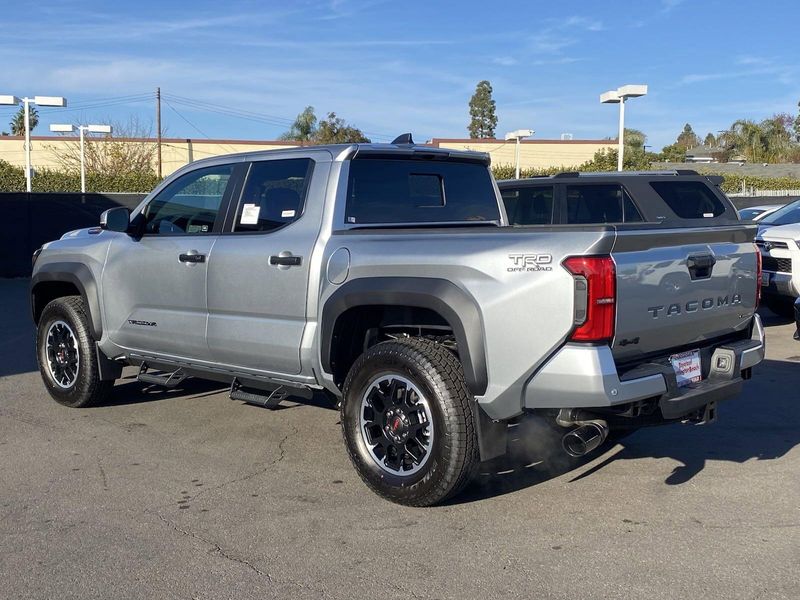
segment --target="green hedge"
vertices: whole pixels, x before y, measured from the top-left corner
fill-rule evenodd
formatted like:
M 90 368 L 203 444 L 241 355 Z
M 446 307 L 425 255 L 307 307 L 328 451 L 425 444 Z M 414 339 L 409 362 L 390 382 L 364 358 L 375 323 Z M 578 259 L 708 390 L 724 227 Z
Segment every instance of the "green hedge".
M 109 175 L 97 173 L 87 173 L 87 192 L 148 193 L 161 181 L 155 173 L 130 172 L 116 175 Z M 48 169 L 36 170 L 32 183 L 32 192 L 80 192 L 80 174 Z M 0 192 L 24 192 L 26 188 L 26 183 L 23 169 L 12 165 L 5 161 L 0 160 Z
M 724 177 L 724 181 L 721 187 L 727 193 L 736 193 L 742 191 L 742 181 L 747 189 L 754 188 L 758 190 L 787 190 L 800 189 L 800 179 L 788 177 L 775 178 L 751 176 L 739 174 L 722 174 L 703 171 L 703 174 L 718 174 Z
M 536 176 L 551 175 L 562 172 L 571 171 L 576 171 L 577 167 L 552 167 L 545 169 L 541 169 L 529 168 L 520 170 L 520 177 L 527 178 Z M 513 179 L 515 176 L 515 165 L 492 165 L 492 171 L 496 179 Z

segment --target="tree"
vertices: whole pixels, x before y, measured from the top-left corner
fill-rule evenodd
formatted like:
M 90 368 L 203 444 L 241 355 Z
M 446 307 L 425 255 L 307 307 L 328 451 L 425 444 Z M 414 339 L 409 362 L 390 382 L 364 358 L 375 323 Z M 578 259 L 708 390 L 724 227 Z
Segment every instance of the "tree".
M 370 139 L 365 136 L 359 129 L 346 123 L 342 118 L 337 117 L 334 112 L 330 112 L 325 120 L 320 121 L 319 125 L 313 136 L 313 141 L 320 144 L 350 143 L 359 142 L 370 142 Z
M 113 123 L 114 137 L 107 135 L 102 138 L 85 137 L 85 162 L 87 174 L 97 173 L 112 177 L 137 173 L 152 173 L 154 169 L 154 162 L 157 146 L 152 140 L 152 125 L 141 123 L 136 117 L 132 117 L 125 123 Z M 77 172 L 80 168 L 81 159 L 79 141 L 49 148 L 56 154 L 61 169 L 68 172 Z
M 686 152 L 687 148 L 676 142 L 670 145 L 663 147 L 660 156 L 660 160 L 667 162 L 685 162 Z
M 469 111 L 471 119 L 468 129 L 470 137 L 474 139 L 495 137 L 495 128 L 497 124 L 497 117 L 495 112 L 496 104 L 492 97 L 493 90 L 489 81 L 483 80 L 477 84 L 476 89 L 469 102 Z
M 693 130 L 690 124 L 686 123 L 681 133 L 678 137 L 676 143 L 686 149 L 692 148 L 696 146 L 700 145 L 700 140 Z
M 798 114 L 794 121 L 793 125 L 793 129 L 795 136 L 795 141 L 800 143 L 800 102 L 798 102 Z
M 760 128 L 762 132 L 762 138 L 765 148 L 765 154 L 764 159 L 770 162 L 782 162 L 787 160 L 793 149 L 793 130 L 794 118 L 789 113 L 778 113 L 760 123 Z
M 616 148 L 609 148 L 599 150 L 594 154 L 593 159 L 577 167 L 577 170 L 583 172 L 609 172 L 617 170 L 618 152 Z M 623 169 L 639 171 L 648 170 L 652 167 L 650 159 L 641 148 L 635 152 L 629 152 L 626 144 L 623 160 Z
M 646 134 L 639 130 L 630 128 L 625 128 L 624 133 L 624 138 L 625 152 L 638 150 L 643 152 L 645 143 L 647 138 Z
M 704 146 L 711 147 L 716 147 L 717 143 L 717 140 L 713 133 L 709 132 L 704 139 L 703 144 Z
M 24 111 L 24 106 L 20 106 L 19 110 L 14 115 L 10 123 L 11 131 L 12 135 L 17 136 L 25 136 Z M 38 124 L 39 118 L 37 110 L 35 106 L 29 106 L 29 117 L 30 131 L 34 130 Z
M 295 141 L 300 141 L 304 142 L 312 140 L 317 132 L 317 119 L 313 106 L 307 106 L 296 118 L 289 130 L 280 136 L 280 140 Z

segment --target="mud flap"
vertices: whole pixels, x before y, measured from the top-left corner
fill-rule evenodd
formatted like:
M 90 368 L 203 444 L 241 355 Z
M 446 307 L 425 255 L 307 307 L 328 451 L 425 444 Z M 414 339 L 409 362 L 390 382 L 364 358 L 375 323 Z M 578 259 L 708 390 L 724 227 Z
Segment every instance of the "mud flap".
M 475 420 L 480 457 L 480 461 L 487 461 L 505 454 L 507 450 L 507 438 L 508 424 L 504 421 L 494 421 L 489 417 L 478 403 L 475 403 L 474 408 Z
M 98 344 L 95 342 L 95 350 L 97 358 L 97 362 L 99 373 L 99 379 L 102 381 L 106 381 L 119 379 L 122 375 L 122 371 L 123 367 L 122 363 L 109 359 L 100 349 Z

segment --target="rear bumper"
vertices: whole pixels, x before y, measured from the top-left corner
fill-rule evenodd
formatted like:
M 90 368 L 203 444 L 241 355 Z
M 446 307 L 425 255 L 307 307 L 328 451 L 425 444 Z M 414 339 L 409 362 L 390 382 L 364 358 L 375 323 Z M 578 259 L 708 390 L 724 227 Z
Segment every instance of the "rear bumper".
M 785 296 L 795 297 L 800 296 L 800 290 L 796 284 L 794 277 L 791 273 L 764 271 L 769 280 L 768 286 L 762 286 L 762 293 L 770 295 Z
M 723 400 L 738 394 L 742 386 L 742 371 L 750 368 L 763 360 L 765 351 L 764 330 L 758 315 L 754 315 L 751 339 L 721 345 L 705 350 L 704 362 L 709 361 L 702 381 L 678 388 L 675 375 L 670 366 L 656 362 L 644 364 L 620 377 L 608 346 L 591 346 L 568 344 L 560 349 L 528 383 L 524 393 L 525 407 L 529 409 L 556 408 L 605 408 L 619 406 L 643 400 L 657 400 L 665 419 L 674 419 L 695 411 L 709 402 Z

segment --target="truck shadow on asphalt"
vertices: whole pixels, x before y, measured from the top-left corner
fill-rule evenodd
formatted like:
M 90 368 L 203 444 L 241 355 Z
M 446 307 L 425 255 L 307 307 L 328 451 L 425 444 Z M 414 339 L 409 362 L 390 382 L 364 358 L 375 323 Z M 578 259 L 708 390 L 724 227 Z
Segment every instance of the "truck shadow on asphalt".
M 123 378 L 117 382 L 109 399 L 101 405 L 106 407 L 128 405 L 178 398 L 196 399 L 227 393 L 230 388 L 229 384 L 189 377 L 173 388 L 166 388 L 162 386 L 145 384 L 138 381 L 135 374 L 131 375 L 126 374 Z M 268 409 L 258 405 L 244 403 L 238 400 L 231 401 L 268 412 L 277 412 L 302 406 L 311 406 L 328 409 L 336 408 L 330 399 L 324 393 L 318 393 L 309 399 L 289 397 L 274 409 Z
M 155 385 L 148 385 L 138 381 L 135 374 L 131 375 L 125 374 L 122 379 L 118 380 L 109 398 L 99 406 L 106 407 L 137 404 L 175 398 L 199 398 L 216 395 L 224 391 L 228 386 L 222 383 L 194 378 L 187 378 L 178 385 L 172 388 Z
M 679 462 L 664 479 L 665 485 L 681 485 L 701 473 L 708 461 L 727 461 L 740 464 L 750 460 L 773 460 L 783 456 L 800 444 L 800 412 L 797 407 L 800 396 L 800 364 L 788 361 L 766 360 L 754 369 L 754 378 L 747 382 L 743 395 L 720 404 L 718 422 L 708 425 L 676 424 L 642 429 L 615 444 L 608 443 L 596 453 L 581 459 L 572 459 L 560 450 L 559 438 L 534 418 L 524 420 L 509 432 L 508 455 L 482 464 L 477 478 L 464 492 L 450 502 L 456 504 L 467 503 L 510 493 L 540 484 L 554 478 L 575 473 L 566 483 L 573 484 L 591 476 L 619 461 L 653 458 L 669 458 Z

